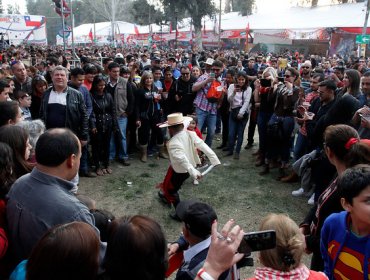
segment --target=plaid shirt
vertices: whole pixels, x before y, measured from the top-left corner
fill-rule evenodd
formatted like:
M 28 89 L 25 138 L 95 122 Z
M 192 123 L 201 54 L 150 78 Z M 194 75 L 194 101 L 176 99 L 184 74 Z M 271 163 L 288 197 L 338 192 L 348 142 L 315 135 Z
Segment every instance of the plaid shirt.
M 208 91 L 211 85 L 211 83 L 207 83 L 205 86 L 198 91 L 196 97 L 194 101 L 194 105 L 201 110 L 209 112 L 212 114 L 217 114 L 217 102 L 213 103 L 208 102 L 208 100 L 206 97 Z M 202 82 L 208 79 L 209 75 L 210 74 L 205 73 L 197 79 L 196 83 Z

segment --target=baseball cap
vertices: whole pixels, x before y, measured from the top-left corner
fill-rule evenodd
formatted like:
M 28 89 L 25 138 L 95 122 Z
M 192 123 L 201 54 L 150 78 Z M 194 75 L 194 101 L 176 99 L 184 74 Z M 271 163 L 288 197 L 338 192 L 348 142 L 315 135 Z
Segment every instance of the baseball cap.
M 213 221 L 217 219 L 217 215 L 211 206 L 205 203 L 200 202 L 195 200 L 183 200 L 177 205 L 176 209 L 176 213 L 180 220 L 184 222 L 187 229 L 194 235 L 201 238 L 207 238 L 211 233 L 211 229 Z
M 117 53 L 115 56 L 115 58 L 124 58 L 123 54 L 121 53 Z

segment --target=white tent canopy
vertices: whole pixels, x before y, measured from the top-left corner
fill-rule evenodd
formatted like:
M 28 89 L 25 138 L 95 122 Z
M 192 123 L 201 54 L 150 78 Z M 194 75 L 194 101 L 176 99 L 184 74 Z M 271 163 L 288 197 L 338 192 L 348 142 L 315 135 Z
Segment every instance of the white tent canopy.
M 242 16 L 236 12 L 223 14 L 221 18 L 221 30 L 245 30 L 248 24 L 251 30 L 282 30 L 286 29 L 295 30 L 305 30 L 321 28 L 350 27 L 362 27 L 365 19 L 366 3 L 351 3 L 338 5 L 318 6 L 313 8 L 297 7 L 291 7 L 286 9 L 262 11 L 250 16 Z M 74 35 L 76 43 L 83 42 L 90 42 L 88 37 L 90 30 L 94 33 L 94 23 L 84 24 L 74 28 Z M 97 40 L 102 43 L 107 36 L 111 36 L 111 22 L 101 22 L 95 24 L 95 32 Z M 115 34 L 135 34 L 135 24 L 120 21 L 116 21 Z M 202 21 L 202 29 L 205 21 L 206 30 L 213 30 L 217 24 L 218 19 L 206 17 Z M 178 22 L 178 27 L 180 32 L 189 31 L 191 22 L 190 17 Z M 136 25 L 140 34 L 145 34 L 149 33 L 149 26 L 144 26 Z M 153 23 L 151 26 L 152 32 L 161 32 L 161 27 Z M 163 25 L 162 32 L 169 32 L 168 26 Z M 370 20 L 368 25 L 370 28 Z

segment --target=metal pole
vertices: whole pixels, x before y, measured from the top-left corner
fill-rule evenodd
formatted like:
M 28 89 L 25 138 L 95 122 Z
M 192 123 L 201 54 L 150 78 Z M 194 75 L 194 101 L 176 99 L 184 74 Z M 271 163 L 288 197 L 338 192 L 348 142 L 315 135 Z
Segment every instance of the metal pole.
M 362 35 L 366 35 L 368 20 L 370 8 L 370 1 L 368 0 L 367 1 L 367 5 L 365 17 L 365 20 L 362 32 Z
M 61 9 L 62 25 L 63 42 L 63 47 L 65 53 L 66 50 L 65 29 L 65 24 L 64 11 L 63 0 L 60 0 Z
M 75 45 L 74 44 L 74 22 L 75 24 L 74 20 L 75 20 L 73 11 L 73 7 L 72 0 L 70 2 L 70 11 L 72 26 L 71 31 L 72 51 L 72 56 L 74 56 Z
M 219 31 L 218 38 L 218 50 L 221 50 L 221 20 L 222 4 L 222 0 L 220 0 L 219 13 L 219 22 L 218 33 Z
M 177 27 L 178 23 L 177 14 L 177 8 L 175 8 L 175 49 L 177 49 L 178 45 L 178 31 Z
M 111 6 L 112 20 L 111 24 L 112 32 L 112 38 L 113 46 L 116 47 L 115 36 L 115 10 L 116 4 L 115 0 L 111 0 L 111 4 L 112 8 Z
M 96 15 L 94 10 L 93 15 L 93 45 L 95 44 L 96 38 Z

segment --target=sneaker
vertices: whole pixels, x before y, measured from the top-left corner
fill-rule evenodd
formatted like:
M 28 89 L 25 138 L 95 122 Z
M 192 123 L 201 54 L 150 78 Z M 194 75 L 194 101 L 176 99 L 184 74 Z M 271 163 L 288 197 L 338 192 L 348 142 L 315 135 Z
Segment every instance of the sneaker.
M 303 196 L 305 193 L 303 188 L 299 188 L 298 190 L 292 191 L 292 196 L 296 197 Z
M 158 191 L 158 195 L 160 202 L 169 207 L 171 207 L 171 203 L 166 199 L 162 191 Z
M 194 179 L 193 184 L 195 185 L 199 185 L 199 181 L 196 179 Z
M 243 148 L 247 150 L 248 149 L 252 148 L 254 144 L 253 142 L 248 142 L 246 146 Z
M 310 205 L 314 205 L 315 204 L 314 197 L 315 199 L 315 194 L 313 193 L 309 199 L 307 203 Z

